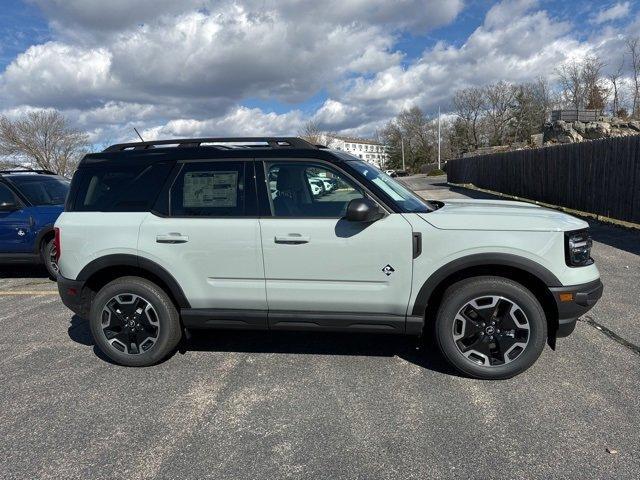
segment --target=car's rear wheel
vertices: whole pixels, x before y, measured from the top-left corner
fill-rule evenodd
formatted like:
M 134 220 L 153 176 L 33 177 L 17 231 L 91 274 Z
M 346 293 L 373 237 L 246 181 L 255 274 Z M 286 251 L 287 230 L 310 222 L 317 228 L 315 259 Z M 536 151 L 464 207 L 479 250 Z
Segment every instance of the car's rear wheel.
M 55 280 L 57 277 L 59 269 L 57 262 L 57 252 L 53 237 L 47 241 L 43 243 L 41 250 L 41 260 L 47 271 L 51 279 Z
M 116 363 L 128 366 L 149 366 L 161 361 L 174 351 L 182 336 L 178 312 L 166 293 L 154 283 L 140 277 L 124 277 L 113 281 L 102 288 L 93 300 L 89 318 L 92 335 L 98 348 Z
M 484 276 L 463 280 L 449 287 L 445 292 L 436 319 L 436 336 L 440 349 L 449 362 L 462 372 L 470 376 L 483 379 L 504 379 L 512 377 L 528 369 L 538 358 L 543 350 L 547 334 L 547 326 L 544 310 L 534 295 L 522 285 L 512 280 L 500 277 Z

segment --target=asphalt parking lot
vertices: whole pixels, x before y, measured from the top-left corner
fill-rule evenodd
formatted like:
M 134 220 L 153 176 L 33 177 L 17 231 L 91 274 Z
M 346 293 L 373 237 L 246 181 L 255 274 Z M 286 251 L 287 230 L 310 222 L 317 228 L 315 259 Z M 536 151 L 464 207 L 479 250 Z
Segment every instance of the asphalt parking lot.
M 0 478 L 363 478 L 639 478 L 640 467 L 640 232 L 594 223 L 594 254 L 605 284 L 604 298 L 578 325 L 572 336 L 559 341 L 555 353 L 547 347 L 537 364 L 518 378 L 499 382 L 478 381 L 459 376 L 441 361 L 439 354 L 408 339 L 382 336 L 285 333 L 208 332 L 193 339 L 183 350 L 155 368 L 124 369 L 107 362 L 94 347 L 87 325 L 63 306 L 52 283 L 37 269 L 2 270 L 0 282 L 0 352 Z M 404 179 L 428 198 L 483 196 L 474 191 L 447 188 L 440 179 L 413 178 Z

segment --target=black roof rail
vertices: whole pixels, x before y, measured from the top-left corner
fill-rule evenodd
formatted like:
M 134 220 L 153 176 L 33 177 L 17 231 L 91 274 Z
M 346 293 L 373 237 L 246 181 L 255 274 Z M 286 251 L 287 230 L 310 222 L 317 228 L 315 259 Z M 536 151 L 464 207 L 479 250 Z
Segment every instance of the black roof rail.
M 106 148 L 103 152 L 110 152 L 130 150 L 145 150 L 166 145 L 177 145 L 177 147 L 190 148 L 203 146 L 202 144 L 235 144 L 233 145 L 203 145 L 205 146 L 222 149 L 251 148 L 257 149 L 262 148 L 280 149 L 283 148 L 306 149 L 316 149 L 318 147 L 298 137 L 212 137 L 210 138 L 176 139 L 161 140 L 115 144 Z
M 14 169 L 0 170 L 0 174 L 26 173 L 35 173 L 49 175 L 58 175 L 58 174 L 52 171 L 44 169 L 39 169 L 23 168 L 19 169 L 18 168 Z

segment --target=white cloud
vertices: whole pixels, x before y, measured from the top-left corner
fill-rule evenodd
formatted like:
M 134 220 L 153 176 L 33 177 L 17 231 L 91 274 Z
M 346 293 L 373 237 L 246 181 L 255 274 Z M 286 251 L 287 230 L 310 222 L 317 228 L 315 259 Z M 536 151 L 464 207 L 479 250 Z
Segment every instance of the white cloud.
M 576 37 L 573 24 L 551 17 L 537 0 L 503 0 L 489 9 L 481 25 L 460 43 L 437 42 L 411 61 L 397 47 L 399 39 L 416 38 L 455 19 L 465 6 L 462 0 L 226 0 L 108 0 L 28 0 L 40 6 L 50 22 L 55 41 L 31 47 L 16 57 L 0 76 L 0 106 L 6 113 L 53 107 L 61 109 L 80 127 L 88 129 L 94 141 L 132 139 L 134 125 L 150 138 L 188 136 L 270 134 L 295 134 L 303 121 L 314 118 L 324 129 L 353 134 L 370 134 L 402 109 L 417 105 L 431 111 L 441 104 L 445 110 L 455 89 L 501 80 L 524 82 L 552 73 L 558 64 L 593 51 L 611 53 L 623 42 L 618 24 L 605 23 L 631 13 L 630 2 L 620 2 L 595 14 L 592 21 L 603 24 L 597 35 Z M 241 104 L 268 104 L 276 99 L 279 114 Z M 298 107 L 298 103 L 321 98 L 314 109 Z
M 110 75 L 111 55 L 107 49 L 102 48 L 90 49 L 53 42 L 30 47 L 10 64 L 0 78 L 0 87 L 6 96 L 23 103 L 48 107 L 63 108 L 70 105 L 81 105 L 94 104 L 99 101 L 95 94 L 102 95 L 117 88 L 117 84 Z
M 594 16 L 591 18 L 591 22 L 598 25 L 601 24 L 621 19 L 626 17 L 630 14 L 631 6 L 629 0 L 624 2 L 619 2 L 615 4 L 608 8 L 602 9 Z
M 207 120 L 181 119 L 171 120 L 165 124 L 146 129 L 142 133 L 144 139 L 226 136 L 290 135 L 296 135 L 300 126 L 304 121 L 302 113 L 296 109 L 284 114 L 266 113 L 257 108 L 238 107 L 225 115 Z

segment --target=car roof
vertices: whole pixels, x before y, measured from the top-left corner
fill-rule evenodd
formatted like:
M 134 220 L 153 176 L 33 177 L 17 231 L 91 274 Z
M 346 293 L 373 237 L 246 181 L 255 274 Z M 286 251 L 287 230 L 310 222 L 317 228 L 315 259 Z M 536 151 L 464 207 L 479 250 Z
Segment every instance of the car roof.
M 302 139 L 294 137 L 217 137 L 209 138 L 163 140 L 148 142 L 136 142 L 112 145 L 103 151 L 86 155 L 81 162 L 80 166 L 108 162 L 145 163 L 203 159 L 301 159 L 316 158 L 335 163 L 356 158 L 348 156 L 342 157 L 342 152 L 329 149 L 323 146 L 314 145 Z
M 52 171 L 41 169 L 16 169 L 14 170 L 0 170 L 0 177 L 5 178 L 10 178 L 18 176 L 32 176 L 37 175 L 56 176 L 60 176 Z

